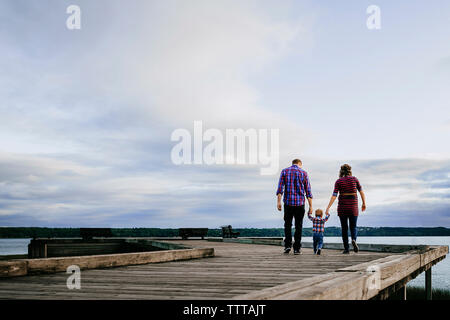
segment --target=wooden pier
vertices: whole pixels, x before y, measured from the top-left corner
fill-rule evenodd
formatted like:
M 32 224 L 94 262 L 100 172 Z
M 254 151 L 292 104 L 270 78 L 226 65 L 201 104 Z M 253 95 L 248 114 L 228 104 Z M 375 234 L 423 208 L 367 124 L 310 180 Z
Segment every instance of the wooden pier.
M 448 251 L 448 246 L 406 246 L 360 245 L 361 252 L 348 255 L 342 254 L 338 244 L 328 244 L 320 256 L 314 255 L 309 244 L 305 244 L 302 255 L 282 254 L 281 239 L 271 239 L 239 238 L 234 239 L 184 240 L 157 240 L 161 242 L 196 250 L 196 256 L 191 253 L 179 253 L 175 262 L 166 254 L 172 250 L 151 252 L 154 256 L 150 259 L 141 252 L 135 254 L 145 260 L 136 260 L 136 265 L 118 266 L 113 263 L 113 257 L 101 260 L 108 262 L 96 266 L 93 262 L 97 256 L 71 257 L 81 264 L 81 289 L 68 289 L 66 284 L 69 274 L 64 272 L 19 276 L 3 276 L 0 280 L 0 299 L 250 299 L 254 300 L 265 299 L 383 299 L 405 287 L 406 283 L 422 272 L 430 270 L 432 265 L 445 258 Z M 166 255 L 166 260 L 159 261 L 155 258 L 157 254 Z M 117 255 L 122 261 L 133 252 Z M 89 263 L 83 264 L 84 259 L 91 259 Z M 8 263 L 20 262 L 26 260 L 13 260 Z M 8 262 L 0 261 L 0 265 Z

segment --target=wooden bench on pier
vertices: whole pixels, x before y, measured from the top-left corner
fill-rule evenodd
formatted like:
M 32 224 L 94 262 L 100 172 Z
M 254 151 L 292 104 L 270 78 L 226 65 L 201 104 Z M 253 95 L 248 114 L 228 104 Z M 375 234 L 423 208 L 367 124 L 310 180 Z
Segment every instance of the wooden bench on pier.
M 202 241 L 207 234 L 208 230 L 208 228 L 179 228 L 179 236 L 183 239 L 187 239 L 190 237 L 201 237 Z
M 227 226 L 222 226 L 222 237 L 225 238 L 236 238 L 241 234 L 238 232 L 233 232 L 231 224 Z

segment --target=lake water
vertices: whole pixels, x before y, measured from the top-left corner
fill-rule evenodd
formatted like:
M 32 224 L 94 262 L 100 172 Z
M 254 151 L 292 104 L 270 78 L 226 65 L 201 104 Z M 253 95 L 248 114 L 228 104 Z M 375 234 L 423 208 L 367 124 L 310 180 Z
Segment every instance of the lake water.
M 358 237 L 358 243 L 387 244 L 400 244 L 417 245 L 421 244 L 428 245 L 446 245 L 450 246 L 450 237 Z M 447 258 L 432 267 L 432 279 L 434 288 L 450 289 L 450 258 Z M 23 254 L 27 254 L 27 246 L 30 240 L 31 239 L 0 239 L 0 255 Z M 425 283 L 424 272 L 407 284 L 410 286 L 424 287 Z M 341 237 L 325 237 L 324 242 L 333 243 L 341 243 Z M 312 242 L 312 238 L 308 237 L 304 237 L 303 240 L 307 242 Z
M 0 239 L 0 255 L 8 255 L 23 254 L 27 254 L 28 252 L 28 247 L 27 247 L 31 239 Z

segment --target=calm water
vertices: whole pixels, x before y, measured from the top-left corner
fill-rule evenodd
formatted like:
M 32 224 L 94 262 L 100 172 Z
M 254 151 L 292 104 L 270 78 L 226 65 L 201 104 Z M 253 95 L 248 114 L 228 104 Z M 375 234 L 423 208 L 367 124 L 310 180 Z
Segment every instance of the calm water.
M 31 239 L 0 239 L 0 255 L 6 255 L 23 254 L 27 254 L 28 252 L 28 247 L 27 247 Z
M 389 244 L 405 244 L 416 245 L 420 244 L 433 245 L 450 245 L 450 237 L 358 237 L 358 243 Z M 446 258 L 432 268 L 433 287 L 437 288 L 450 289 L 450 258 Z M 27 254 L 27 246 L 30 240 L 31 239 L 0 239 L 0 255 L 21 254 Z M 415 279 L 409 282 L 410 286 L 424 287 L 425 281 L 423 273 Z M 341 242 L 341 237 L 325 237 L 324 242 L 326 243 Z M 312 241 L 312 238 L 305 237 L 304 241 Z

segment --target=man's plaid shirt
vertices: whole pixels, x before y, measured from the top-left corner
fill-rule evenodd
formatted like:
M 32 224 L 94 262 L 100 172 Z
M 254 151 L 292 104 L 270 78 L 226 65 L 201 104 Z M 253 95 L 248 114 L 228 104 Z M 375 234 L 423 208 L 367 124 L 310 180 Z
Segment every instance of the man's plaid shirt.
M 311 188 L 307 172 L 296 165 L 291 166 L 282 170 L 279 180 L 278 187 L 276 194 L 283 194 L 283 200 L 286 205 L 295 206 L 300 206 L 305 204 L 305 197 L 312 198 Z
M 324 225 L 330 216 L 328 213 L 325 218 L 319 217 L 312 217 L 310 213 L 308 213 L 308 218 L 313 222 L 313 226 L 312 229 L 313 233 L 323 233 L 324 231 Z

